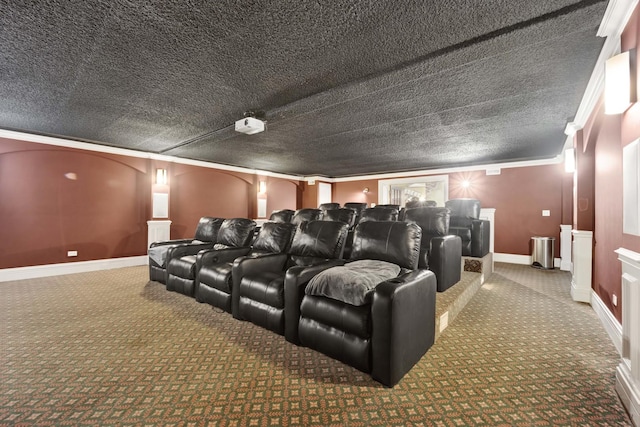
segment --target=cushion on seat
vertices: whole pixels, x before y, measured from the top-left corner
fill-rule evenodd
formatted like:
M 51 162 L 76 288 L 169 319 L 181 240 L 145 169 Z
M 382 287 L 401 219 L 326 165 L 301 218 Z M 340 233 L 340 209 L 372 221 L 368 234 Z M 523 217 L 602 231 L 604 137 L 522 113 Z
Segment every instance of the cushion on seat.
M 375 260 L 358 260 L 342 266 L 329 268 L 318 274 L 311 279 L 305 290 L 306 295 L 323 296 L 357 306 L 365 305 L 371 302 L 373 291 L 378 284 L 392 278 L 397 277 L 401 269 L 398 265 L 383 261 Z
M 166 259 L 167 252 L 172 248 L 180 245 L 178 244 L 170 244 L 168 245 L 162 245 L 156 246 L 149 248 L 148 253 L 149 257 L 160 267 L 165 267 Z M 199 240 L 195 239 L 190 242 L 190 244 L 198 244 L 207 243 Z

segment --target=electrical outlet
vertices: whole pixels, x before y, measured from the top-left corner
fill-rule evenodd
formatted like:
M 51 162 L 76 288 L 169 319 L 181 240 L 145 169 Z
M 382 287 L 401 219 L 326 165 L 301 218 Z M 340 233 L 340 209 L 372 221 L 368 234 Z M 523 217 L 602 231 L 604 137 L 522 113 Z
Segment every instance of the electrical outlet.
M 78 256 L 78 252 L 76 251 L 68 251 L 67 254 L 68 257 L 74 257 Z
M 550 210 L 542 210 L 542 216 L 545 217 L 545 216 L 548 217 L 550 216 Z
M 440 317 L 439 331 L 442 332 L 448 325 L 448 311 L 443 314 Z
M 611 297 L 612 303 L 615 306 L 617 306 L 618 303 L 617 296 L 616 294 L 612 294 L 612 299 Z

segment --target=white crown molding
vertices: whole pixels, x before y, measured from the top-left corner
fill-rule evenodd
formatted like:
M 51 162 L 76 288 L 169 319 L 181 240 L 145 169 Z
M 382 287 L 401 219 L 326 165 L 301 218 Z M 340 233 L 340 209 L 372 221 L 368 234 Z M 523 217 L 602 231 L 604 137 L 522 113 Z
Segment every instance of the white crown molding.
M 639 0 L 610 0 L 597 33 L 598 37 L 607 37 L 591 75 L 587 87 L 572 123 L 573 127 L 583 128 L 596 107 L 602 95 L 604 88 L 604 65 L 607 59 L 620 52 L 620 37 L 631 15 L 635 9 Z M 568 136 L 565 141 L 564 149 L 573 147 L 573 134 Z
M 0 138 L 14 139 L 14 140 L 44 144 L 104 153 L 139 158 L 146 158 L 154 160 L 195 166 L 214 169 L 244 173 L 261 176 L 280 178 L 299 181 L 303 180 L 302 176 L 284 174 L 208 162 L 181 158 L 134 150 L 114 147 L 91 143 L 76 141 L 58 137 L 52 137 L 8 130 L 0 129 Z
M 53 264 L 24 267 L 0 269 L 0 282 L 4 282 L 37 278 L 103 270 L 126 267 L 144 265 L 148 264 L 148 255 L 87 261 Z
M 563 162 L 563 156 L 561 155 L 548 159 L 504 163 L 499 163 L 483 165 L 454 167 L 438 169 L 430 169 L 414 171 L 368 175 L 339 178 L 332 178 L 312 177 L 311 179 L 319 180 L 329 182 L 341 182 L 382 179 L 388 179 L 410 177 L 434 175 L 470 171 L 483 171 L 493 169 L 499 169 L 538 166 L 557 164 Z
M 602 37 L 619 36 L 622 32 L 635 8 L 638 3 L 638 0 L 610 0 L 598 30 L 597 32 L 597 36 Z

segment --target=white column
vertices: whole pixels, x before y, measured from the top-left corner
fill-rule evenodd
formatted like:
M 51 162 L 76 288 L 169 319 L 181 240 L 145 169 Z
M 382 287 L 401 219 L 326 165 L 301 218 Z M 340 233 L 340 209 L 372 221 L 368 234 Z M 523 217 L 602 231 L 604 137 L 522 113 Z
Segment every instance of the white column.
M 170 240 L 170 228 L 171 220 L 147 220 L 148 228 L 148 249 L 152 243 L 158 241 L 165 241 Z
M 572 230 L 573 239 L 573 243 L 572 258 L 573 256 L 572 268 L 571 295 L 574 301 L 590 303 L 591 299 L 592 263 L 592 245 L 593 231 L 588 231 Z
M 496 208 L 481 208 L 479 219 L 486 220 L 490 221 L 490 252 L 493 253 L 494 251 L 495 216 Z
M 622 358 L 616 372 L 616 390 L 628 412 L 634 425 L 640 425 L 640 254 L 620 247 L 616 252 L 622 265 Z
M 561 232 L 560 233 L 560 255 L 561 259 L 560 266 L 560 270 L 565 271 L 571 271 L 571 259 L 572 237 L 572 225 L 560 225 Z

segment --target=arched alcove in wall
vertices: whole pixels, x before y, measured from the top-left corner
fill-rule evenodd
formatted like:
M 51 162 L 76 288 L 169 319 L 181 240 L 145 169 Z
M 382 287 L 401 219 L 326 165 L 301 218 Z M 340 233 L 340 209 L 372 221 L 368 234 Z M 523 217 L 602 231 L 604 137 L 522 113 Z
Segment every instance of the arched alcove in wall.
M 146 226 L 149 192 L 147 175 L 138 169 L 109 157 L 90 152 L 74 151 L 53 148 L 44 150 L 29 150 L 8 152 L 0 154 L 0 197 L 3 201 L 0 207 L 0 223 L 12 225 L 1 229 L 0 239 L 3 243 L 0 249 L 0 268 L 25 266 L 141 255 L 146 252 Z M 77 251 L 77 256 L 67 257 L 67 251 Z
M 192 237 L 198 220 L 203 216 L 230 218 L 238 217 L 249 218 L 251 214 L 253 186 L 250 182 L 236 175 L 213 169 L 194 167 L 185 167 L 181 172 L 172 176 L 170 182 L 171 189 L 170 200 L 171 238 L 185 238 Z

